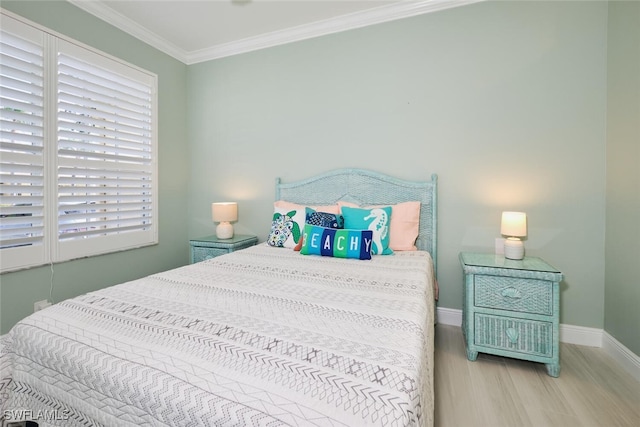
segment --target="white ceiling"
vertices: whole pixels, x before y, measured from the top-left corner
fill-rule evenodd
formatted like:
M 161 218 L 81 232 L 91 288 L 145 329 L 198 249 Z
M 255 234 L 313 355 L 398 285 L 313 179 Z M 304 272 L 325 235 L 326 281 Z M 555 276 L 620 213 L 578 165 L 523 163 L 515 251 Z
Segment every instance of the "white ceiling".
M 187 64 L 191 64 L 314 37 L 476 2 L 481 0 L 66 0 L 71 3 Z

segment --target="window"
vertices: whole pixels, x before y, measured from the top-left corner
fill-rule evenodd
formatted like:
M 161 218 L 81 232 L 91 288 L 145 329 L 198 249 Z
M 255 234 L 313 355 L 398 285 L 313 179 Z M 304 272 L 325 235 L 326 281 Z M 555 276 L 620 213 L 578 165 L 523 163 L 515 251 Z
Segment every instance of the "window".
M 34 25 L 9 16 L 3 10 L 0 43 L 0 262 L 3 272 L 28 267 L 149 245 L 157 242 L 157 163 L 156 98 L 157 76 Z

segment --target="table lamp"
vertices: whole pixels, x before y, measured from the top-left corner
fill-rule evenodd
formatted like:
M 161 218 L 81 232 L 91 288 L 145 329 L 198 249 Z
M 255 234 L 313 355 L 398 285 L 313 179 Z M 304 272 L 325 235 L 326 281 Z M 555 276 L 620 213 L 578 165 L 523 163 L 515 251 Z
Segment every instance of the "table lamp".
M 229 239 L 233 237 L 234 232 L 233 225 L 230 223 L 237 220 L 237 202 L 217 202 L 212 204 L 212 220 L 219 223 L 216 229 L 216 236 L 220 239 Z
M 527 225 L 526 214 L 522 212 L 502 212 L 501 230 L 501 234 L 506 237 L 504 245 L 504 254 L 505 258 L 515 260 L 522 260 L 524 257 L 524 245 L 521 238 L 527 236 Z

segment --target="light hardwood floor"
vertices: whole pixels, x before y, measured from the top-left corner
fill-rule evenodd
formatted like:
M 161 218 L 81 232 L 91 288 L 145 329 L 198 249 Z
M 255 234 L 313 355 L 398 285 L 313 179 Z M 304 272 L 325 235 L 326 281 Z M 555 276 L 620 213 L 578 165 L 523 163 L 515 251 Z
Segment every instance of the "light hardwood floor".
M 465 347 L 461 327 L 437 324 L 435 340 L 435 427 L 485 427 L 556 426 L 560 427 L 591 426 L 603 427 L 616 426 L 627 426 L 640 427 L 640 384 L 599 348 L 560 343 L 561 370 L 559 378 L 549 377 L 543 364 L 489 355 L 480 353 L 476 362 L 471 362 L 466 359 Z

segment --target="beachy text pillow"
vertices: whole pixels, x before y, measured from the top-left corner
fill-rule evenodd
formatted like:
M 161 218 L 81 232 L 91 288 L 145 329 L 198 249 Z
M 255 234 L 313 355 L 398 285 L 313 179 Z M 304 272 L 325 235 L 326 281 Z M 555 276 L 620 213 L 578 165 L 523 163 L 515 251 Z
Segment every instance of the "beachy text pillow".
M 339 229 L 328 228 L 306 224 L 304 228 L 303 237 L 303 244 L 300 252 L 304 255 L 316 255 L 345 258 L 352 258 L 364 260 L 370 260 L 373 240 L 373 232 L 369 230 L 361 230 Z

